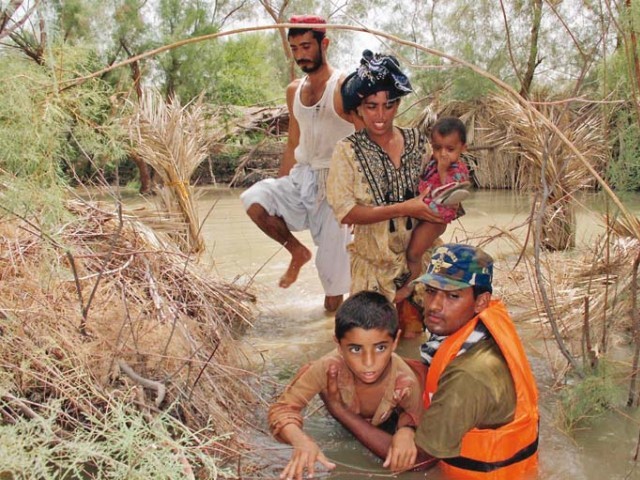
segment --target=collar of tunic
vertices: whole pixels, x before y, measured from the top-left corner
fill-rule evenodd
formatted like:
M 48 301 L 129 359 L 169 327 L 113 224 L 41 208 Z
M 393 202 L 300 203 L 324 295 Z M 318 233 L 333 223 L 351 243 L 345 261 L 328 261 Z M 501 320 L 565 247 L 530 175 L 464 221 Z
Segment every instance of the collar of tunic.
M 358 131 L 347 138 L 352 144 L 358 166 L 358 170 L 362 172 L 370 187 L 375 204 L 379 206 L 402 202 L 414 197 L 417 192 L 417 186 L 426 146 L 426 138 L 416 129 L 410 129 L 400 128 L 404 141 L 404 147 L 399 168 L 395 167 L 387 153 L 369 137 L 365 130 Z

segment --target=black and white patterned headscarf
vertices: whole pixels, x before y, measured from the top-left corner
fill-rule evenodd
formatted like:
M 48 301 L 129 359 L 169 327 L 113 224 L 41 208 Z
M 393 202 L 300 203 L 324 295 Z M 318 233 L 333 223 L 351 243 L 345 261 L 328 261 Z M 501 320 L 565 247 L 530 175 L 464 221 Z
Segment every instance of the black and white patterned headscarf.
M 364 50 L 358 69 L 346 77 L 341 88 L 344 110 L 348 112 L 355 110 L 367 96 L 386 90 L 389 94 L 389 100 L 395 100 L 413 91 L 408 78 L 400 69 L 399 61 L 392 55 L 375 54 L 368 50 Z

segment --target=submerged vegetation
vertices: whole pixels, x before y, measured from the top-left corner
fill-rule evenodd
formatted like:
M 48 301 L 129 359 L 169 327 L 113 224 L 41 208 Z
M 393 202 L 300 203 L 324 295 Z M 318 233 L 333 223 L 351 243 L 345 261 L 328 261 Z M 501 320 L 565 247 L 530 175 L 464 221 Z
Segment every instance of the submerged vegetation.
M 561 406 L 559 410 L 560 422 L 565 431 L 570 432 L 577 429 L 588 427 L 590 421 L 602 414 L 611 410 L 620 400 L 621 386 L 614 381 L 612 373 L 606 368 L 604 364 L 600 364 L 597 369 L 592 370 L 585 378 L 579 380 L 571 387 L 563 389 L 560 394 L 560 402 Z

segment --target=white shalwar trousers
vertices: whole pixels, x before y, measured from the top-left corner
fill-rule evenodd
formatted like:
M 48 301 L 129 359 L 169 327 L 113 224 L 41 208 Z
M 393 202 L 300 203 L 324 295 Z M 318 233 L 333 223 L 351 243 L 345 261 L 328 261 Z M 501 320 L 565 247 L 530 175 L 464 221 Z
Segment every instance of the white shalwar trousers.
M 348 226 L 339 224 L 324 194 L 318 202 L 318 172 L 313 170 L 308 165 L 296 164 L 287 176 L 262 180 L 243 192 L 240 198 L 246 211 L 252 204 L 258 203 L 271 215 L 282 217 L 291 232 L 309 230 L 317 248 L 315 264 L 326 296 L 334 296 L 348 293 L 350 289 L 350 262 L 346 246 L 351 242 L 351 235 Z

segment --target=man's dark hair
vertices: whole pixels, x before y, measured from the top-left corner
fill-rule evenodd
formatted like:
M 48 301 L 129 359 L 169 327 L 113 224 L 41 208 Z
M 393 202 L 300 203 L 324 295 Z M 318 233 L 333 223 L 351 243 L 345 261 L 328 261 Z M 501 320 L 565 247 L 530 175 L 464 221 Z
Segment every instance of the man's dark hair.
M 492 287 L 486 286 L 472 286 L 474 299 L 475 299 L 479 296 L 484 293 L 492 293 Z
M 395 307 L 382 295 L 376 292 L 370 291 L 361 291 L 351 296 L 338 308 L 335 318 L 335 335 L 338 340 L 342 339 L 346 333 L 354 328 L 361 328 L 365 330 L 369 330 L 376 329 L 385 330 L 395 339 L 397 335 L 399 327 L 397 311 Z
M 443 117 L 437 120 L 432 129 L 432 136 L 435 131 L 442 136 L 446 136 L 454 132 L 457 132 L 462 143 L 466 145 L 466 141 L 467 133 L 466 128 L 463 122 L 456 117 L 448 116 L 447 117 Z
M 308 28 L 292 28 L 288 30 L 287 39 L 291 37 L 295 37 L 303 35 L 307 32 L 311 31 L 314 37 L 317 41 L 319 46 L 326 35 L 326 32 L 319 31 Z

